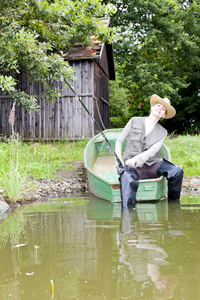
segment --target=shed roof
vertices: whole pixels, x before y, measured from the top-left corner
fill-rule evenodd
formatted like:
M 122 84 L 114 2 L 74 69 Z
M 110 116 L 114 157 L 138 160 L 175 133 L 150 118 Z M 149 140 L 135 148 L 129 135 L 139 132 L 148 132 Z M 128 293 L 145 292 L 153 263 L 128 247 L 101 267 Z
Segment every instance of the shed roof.
M 74 60 L 95 59 L 101 59 L 104 47 L 108 48 L 107 49 L 107 57 L 109 70 L 109 74 L 110 80 L 115 80 L 115 73 L 114 58 L 113 45 L 111 44 L 106 43 L 108 42 L 103 43 L 96 38 L 95 35 L 92 35 L 91 38 L 93 45 L 88 45 L 84 46 L 77 43 L 76 47 L 72 50 L 67 53 L 66 58 L 68 60 Z M 100 18 L 105 22 L 105 26 L 110 26 L 110 18 L 108 17 L 103 17 L 105 18 Z

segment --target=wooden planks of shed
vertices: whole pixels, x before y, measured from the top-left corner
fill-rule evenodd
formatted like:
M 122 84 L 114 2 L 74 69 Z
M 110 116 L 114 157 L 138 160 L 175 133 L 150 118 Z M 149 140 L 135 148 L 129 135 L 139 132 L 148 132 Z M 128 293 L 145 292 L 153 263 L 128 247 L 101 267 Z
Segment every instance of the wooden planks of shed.
M 56 99 L 52 102 L 46 101 L 44 98 L 40 97 L 38 103 L 41 108 L 39 112 L 33 112 L 27 113 L 23 107 L 16 106 L 14 130 L 24 140 L 36 140 L 40 139 L 45 140 L 58 140 L 82 138 L 90 138 L 94 136 L 94 125 L 89 115 L 78 100 L 74 96 L 72 92 L 69 88 L 64 86 L 64 83 L 53 81 L 52 87 L 62 89 L 62 93 L 61 97 Z M 94 108 L 93 91 L 93 64 L 89 61 L 84 61 L 84 63 L 78 61 L 72 63 L 76 70 L 75 75 L 77 79 L 76 81 L 72 81 L 71 84 L 89 111 L 93 113 Z M 10 137 L 11 133 L 11 127 L 8 121 L 10 112 L 13 104 L 13 100 L 5 97 L 5 95 L 0 91 L 0 103 L 1 112 L 0 117 L 0 134 L 4 136 Z M 24 73 L 21 76 L 22 88 L 29 93 L 42 95 L 44 87 L 39 83 L 35 83 L 33 84 L 29 82 L 27 77 Z

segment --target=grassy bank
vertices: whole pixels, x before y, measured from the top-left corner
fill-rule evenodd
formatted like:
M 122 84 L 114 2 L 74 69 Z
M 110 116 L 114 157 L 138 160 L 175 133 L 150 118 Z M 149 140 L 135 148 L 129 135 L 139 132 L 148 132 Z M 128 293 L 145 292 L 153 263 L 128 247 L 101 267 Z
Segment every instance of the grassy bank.
M 84 150 L 87 143 L 87 141 L 78 141 L 70 142 L 66 141 L 62 142 L 46 143 L 39 143 L 7 142 L 0 144 L 0 188 L 5 190 L 6 195 L 10 200 L 14 202 L 18 199 L 20 199 L 21 192 L 25 189 L 32 187 L 32 182 L 30 178 L 36 179 L 41 178 L 54 178 L 56 173 L 55 171 L 58 169 L 70 170 L 74 167 L 70 164 L 75 161 L 83 161 Z M 185 175 L 190 176 L 195 176 L 200 175 L 200 136 L 193 136 L 188 135 L 175 137 L 170 136 L 166 139 L 165 143 L 168 147 L 171 153 L 173 163 L 183 166 Z
M 169 149 L 171 154 L 171 161 L 176 164 L 182 166 L 184 170 L 184 174 L 188 176 L 200 176 L 200 135 L 192 135 L 194 136 L 186 135 L 182 135 L 177 137 L 169 136 L 165 141 L 165 143 Z
M 62 142 L 45 143 L 34 143 L 12 142 L 9 141 L 4 143 L 0 143 L 0 189 L 5 190 L 5 196 L 9 198 L 13 203 L 20 198 L 23 191 L 33 187 L 33 182 L 30 178 L 34 179 L 45 178 L 54 178 L 56 174 L 55 170 L 59 169 L 70 170 L 74 167 L 70 164 L 75 161 L 83 161 L 84 149 L 88 141 L 78 141 L 70 142 L 66 141 Z

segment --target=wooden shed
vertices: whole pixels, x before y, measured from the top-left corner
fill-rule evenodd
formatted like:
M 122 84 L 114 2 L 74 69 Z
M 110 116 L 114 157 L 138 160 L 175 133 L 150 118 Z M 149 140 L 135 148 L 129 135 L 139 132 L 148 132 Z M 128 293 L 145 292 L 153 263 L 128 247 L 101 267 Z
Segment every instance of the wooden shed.
M 55 87 L 62 89 L 62 93 L 61 97 L 56 99 L 52 102 L 45 101 L 44 97 L 39 99 L 39 104 L 41 108 L 39 112 L 35 112 L 27 113 L 23 107 L 16 106 L 15 113 L 14 131 L 24 140 L 62 140 L 69 139 L 92 138 L 98 131 L 98 130 L 88 114 L 69 87 L 64 87 L 63 82 L 53 82 Z M 109 114 L 110 109 L 109 102 L 109 80 L 115 80 L 115 73 L 113 52 L 113 48 L 112 44 L 102 43 L 94 38 L 94 45 L 90 46 L 82 47 L 78 45 L 73 51 L 68 52 L 67 59 L 70 65 L 74 67 L 77 80 L 70 83 L 73 86 L 76 93 L 93 116 L 102 129 L 110 127 Z M 8 121 L 10 112 L 14 101 L 0 91 L 0 108 L 1 112 L 0 123 L 0 135 L 10 137 L 12 130 Z M 21 73 L 19 80 L 21 89 L 31 94 L 42 94 L 43 86 L 39 83 L 30 83 L 25 73 Z M 105 24 L 110 27 L 110 18 L 104 18 Z

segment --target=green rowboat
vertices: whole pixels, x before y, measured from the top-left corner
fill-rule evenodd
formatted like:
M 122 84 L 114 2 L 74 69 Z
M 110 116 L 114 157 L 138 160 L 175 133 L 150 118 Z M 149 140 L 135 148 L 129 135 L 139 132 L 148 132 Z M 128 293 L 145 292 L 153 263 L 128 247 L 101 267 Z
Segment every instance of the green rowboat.
M 117 173 L 115 158 L 113 153 L 111 153 L 110 148 L 108 144 L 103 137 L 101 133 L 99 133 L 93 138 L 89 141 L 85 149 L 84 154 L 84 163 L 87 173 L 90 191 L 93 194 L 97 197 L 112 202 L 121 202 L 121 198 L 119 177 Z M 165 196 L 167 192 L 167 182 L 165 177 L 161 176 L 161 177 L 154 179 L 147 179 L 139 181 L 139 187 L 136 196 L 136 201 L 141 201 L 145 202 L 147 201 L 158 200 Z M 104 133 L 114 149 L 116 140 L 123 129 L 106 129 Z M 167 147 L 163 145 L 159 152 L 160 156 L 170 160 L 170 153 Z M 124 151 L 125 144 L 123 149 Z

